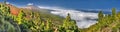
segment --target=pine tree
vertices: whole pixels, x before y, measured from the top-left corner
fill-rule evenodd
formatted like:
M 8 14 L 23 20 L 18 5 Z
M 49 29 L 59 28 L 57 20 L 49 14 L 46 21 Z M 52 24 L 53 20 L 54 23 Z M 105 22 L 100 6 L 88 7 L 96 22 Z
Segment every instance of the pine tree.
M 68 28 L 70 20 L 71 20 L 70 16 L 69 12 L 66 18 L 63 23 L 63 26 L 66 30 Z
M 1 4 L 0 3 L 0 8 L 2 15 L 7 15 L 7 17 L 10 13 L 10 8 L 8 6 Z
M 50 32 L 51 31 L 52 32 L 52 29 L 53 25 L 50 19 L 47 19 L 46 26 L 45 25 L 45 30 L 46 32 Z
M 22 21 L 25 21 L 21 19 L 24 19 L 25 14 L 22 9 L 21 9 L 19 13 L 17 19 L 19 25 L 20 23 L 21 25 Z
M 98 16 L 98 21 L 101 21 L 104 16 L 102 11 L 99 11 Z
M 114 22 L 116 19 L 116 9 L 114 8 L 112 8 L 112 15 Z
M 78 32 L 78 29 L 76 28 L 78 28 L 75 21 L 71 19 L 69 12 L 66 18 L 63 23 L 63 26 L 62 27 L 66 30 L 61 31 L 64 32 Z
M 40 31 L 43 32 L 44 30 L 45 24 L 42 20 L 42 22 L 40 26 Z
M 33 21 L 34 25 L 33 25 L 36 32 L 41 32 L 39 31 L 43 30 L 44 22 L 43 23 L 41 17 L 39 13 L 33 14 L 34 16 L 33 17 Z
M 71 19 L 69 12 L 66 18 L 66 21 L 70 21 Z
M 36 25 L 40 25 L 40 24 L 42 21 L 41 17 L 39 13 L 36 13 L 34 17 L 35 18 L 34 21 L 35 26 Z

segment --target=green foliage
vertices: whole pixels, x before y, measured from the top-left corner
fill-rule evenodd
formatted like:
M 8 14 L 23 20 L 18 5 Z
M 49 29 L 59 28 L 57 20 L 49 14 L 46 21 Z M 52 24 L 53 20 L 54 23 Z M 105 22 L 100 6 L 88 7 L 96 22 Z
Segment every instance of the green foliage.
M 14 23 L 10 15 L 10 8 L 7 6 L 3 4 L 0 4 L 0 32 L 20 32 L 19 28 L 16 27 L 18 27 L 17 24 Z
M 68 15 L 65 20 L 64 19 L 63 26 L 62 25 L 63 29 L 66 29 L 62 31 L 70 32 L 71 31 L 76 32 L 77 31 L 78 32 L 78 28 L 75 21 L 71 20 L 70 16 L 69 12 Z
M 25 13 L 24 14 L 23 10 L 20 10 L 19 15 L 18 13 L 17 21 L 19 25 L 20 23 L 21 25 L 22 21 L 24 21 Z
M 78 28 L 76 24 L 76 21 L 71 19 L 70 14 L 68 14 L 68 15 L 65 19 L 56 15 L 55 15 L 49 13 L 45 13 L 37 11 L 25 10 L 27 9 L 22 9 L 19 11 L 17 16 L 15 15 L 10 13 L 11 11 L 10 12 L 10 7 L 5 4 L 0 4 L 0 32 L 79 32 Z
M 113 20 L 116 20 L 116 9 L 114 8 L 112 8 L 112 14 Z
M 98 18 L 99 20 L 97 21 L 100 21 L 104 16 L 102 11 L 101 10 L 98 14 Z
M 110 14 L 105 14 L 104 16 L 101 10 L 98 14 L 98 23 L 97 23 L 94 25 L 93 25 L 90 27 L 82 30 L 81 32 L 120 32 L 119 29 L 120 31 L 119 27 L 120 29 L 119 22 L 120 24 L 119 19 L 120 21 L 119 17 L 120 19 L 119 15 L 120 15 L 119 13 L 116 13 L 116 9 L 114 8 L 112 8 L 112 13 Z
M 48 19 L 46 23 L 44 24 L 46 24 L 45 29 L 46 31 L 50 31 L 51 27 L 52 27 L 52 23 L 50 19 Z
M 9 7 L 2 4 L 0 4 L 0 8 L 2 15 L 8 16 L 8 15 L 10 12 L 10 8 Z

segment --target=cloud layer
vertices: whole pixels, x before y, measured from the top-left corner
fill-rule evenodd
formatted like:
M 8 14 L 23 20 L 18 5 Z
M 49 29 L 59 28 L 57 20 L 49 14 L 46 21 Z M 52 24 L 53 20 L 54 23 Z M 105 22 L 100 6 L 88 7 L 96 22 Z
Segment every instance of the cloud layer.
M 78 27 L 81 28 L 87 28 L 92 25 L 96 23 L 98 21 L 94 20 L 98 18 L 97 15 L 99 13 L 86 12 L 79 11 L 71 9 L 67 9 L 58 7 L 52 7 L 42 6 L 38 6 L 39 8 L 46 9 L 55 10 L 50 12 L 53 14 L 58 15 L 64 17 L 66 17 L 68 12 L 69 13 L 70 13 L 72 19 L 76 20 L 77 22 Z

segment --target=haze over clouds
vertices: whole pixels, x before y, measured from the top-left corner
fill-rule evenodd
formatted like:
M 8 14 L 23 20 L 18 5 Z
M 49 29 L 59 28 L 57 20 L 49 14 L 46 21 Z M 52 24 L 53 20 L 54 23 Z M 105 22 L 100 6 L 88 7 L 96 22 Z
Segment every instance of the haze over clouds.
M 77 22 L 78 27 L 81 28 L 87 28 L 91 25 L 95 24 L 97 21 L 95 19 L 99 18 L 97 16 L 98 13 L 86 12 L 79 11 L 75 10 L 62 8 L 58 7 L 54 7 L 42 6 L 38 6 L 39 8 L 46 9 L 54 10 L 56 11 L 51 11 L 52 14 L 58 15 L 64 17 L 66 17 L 68 12 L 69 13 L 70 13 L 72 19 L 76 20 Z

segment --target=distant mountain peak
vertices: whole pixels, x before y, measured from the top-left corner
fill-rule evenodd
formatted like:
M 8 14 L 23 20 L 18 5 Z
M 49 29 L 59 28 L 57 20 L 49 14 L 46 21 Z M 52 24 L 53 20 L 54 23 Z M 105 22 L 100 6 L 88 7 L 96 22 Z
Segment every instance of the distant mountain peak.
M 32 3 L 28 3 L 26 7 L 27 9 L 31 9 L 34 10 L 32 9 L 36 10 L 39 8 Z

